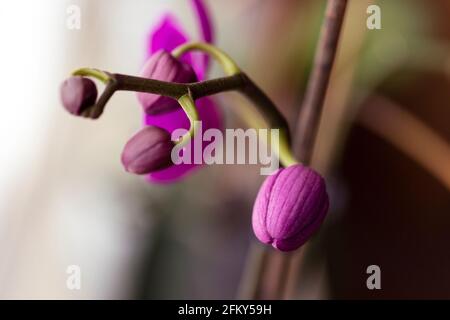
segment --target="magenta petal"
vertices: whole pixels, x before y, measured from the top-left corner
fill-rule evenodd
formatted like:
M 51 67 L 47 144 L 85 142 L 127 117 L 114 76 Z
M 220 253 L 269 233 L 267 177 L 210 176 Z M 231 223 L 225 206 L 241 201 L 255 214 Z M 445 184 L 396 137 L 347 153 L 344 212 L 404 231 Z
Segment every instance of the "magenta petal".
M 266 223 L 268 207 L 269 202 L 272 190 L 278 176 L 281 172 L 281 170 L 276 171 L 270 179 L 266 179 L 261 186 L 261 190 L 265 190 L 258 196 L 261 200 L 255 202 L 254 207 L 254 212 L 258 212 L 260 214 L 252 214 L 252 223 L 255 234 L 260 241 L 266 244 L 273 244 L 273 238 L 270 234 L 266 228 Z
M 166 14 L 156 26 L 150 33 L 148 40 L 148 46 L 147 57 L 156 52 L 162 49 L 169 51 L 173 50 L 180 45 L 188 41 L 188 37 L 184 31 L 179 24 L 177 19 L 170 14 Z
M 214 43 L 214 32 L 210 18 L 210 15 L 204 1 L 202 0 L 192 0 L 192 4 L 196 12 L 200 28 L 203 41 L 207 43 Z M 197 72 L 199 79 L 203 79 L 202 74 L 209 68 L 209 64 L 210 60 L 208 55 L 200 54 L 193 55 L 194 63 L 194 68 Z
M 146 60 L 154 53 L 162 49 L 170 52 L 177 47 L 189 41 L 190 41 L 189 37 L 185 31 L 184 31 L 175 17 L 170 14 L 166 14 L 162 19 L 150 33 L 148 39 Z M 209 61 L 206 55 L 196 52 L 184 54 L 181 58 L 181 60 L 191 65 L 197 74 L 198 79 L 203 80 L 205 77 L 206 71 L 208 67 Z M 202 4 L 198 4 L 198 11 L 202 13 L 203 18 L 199 18 L 205 26 L 204 37 L 212 38 L 212 33 L 209 21 L 205 16 L 206 14 L 206 10 Z
M 170 52 L 171 51 L 181 45 L 189 41 L 189 38 L 187 34 L 182 28 L 175 17 L 170 14 L 166 14 L 161 21 L 150 33 L 148 38 L 148 42 L 146 60 L 154 53 L 162 49 Z M 195 61 L 199 58 L 194 58 L 192 53 L 190 53 L 183 55 L 180 60 L 192 66 L 196 73 L 199 79 L 203 79 L 205 72 L 205 66 L 203 62 Z
M 150 125 L 157 126 L 166 130 L 171 133 L 176 129 L 179 128 L 189 129 L 189 121 L 183 110 L 180 107 L 180 109 L 167 113 L 155 115 L 148 115 L 145 119 L 145 124 Z M 150 182 L 167 183 L 178 181 L 192 171 L 192 170 L 201 166 L 197 164 L 180 164 L 178 165 L 173 165 L 169 167 L 152 173 L 148 175 L 148 179 Z M 196 101 L 197 106 L 200 118 L 202 121 L 203 132 L 208 129 L 213 128 L 222 129 L 221 116 L 220 112 L 211 99 L 207 98 L 203 98 Z M 204 142 L 202 146 L 203 150 L 210 142 Z
M 207 43 L 211 43 L 214 41 L 213 38 L 213 28 L 210 19 L 210 15 L 206 6 L 203 0 L 192 0 L 192 2 L 193 6 L 196 11 L 202 35 L 203 41 Z

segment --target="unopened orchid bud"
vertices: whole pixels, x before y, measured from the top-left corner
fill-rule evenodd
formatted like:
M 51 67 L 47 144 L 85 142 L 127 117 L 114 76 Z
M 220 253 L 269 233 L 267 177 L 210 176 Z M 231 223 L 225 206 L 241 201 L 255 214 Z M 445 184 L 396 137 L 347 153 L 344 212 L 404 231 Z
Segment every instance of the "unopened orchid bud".
M 281 168 L 275 173 L 267 178 L 261 187 L 256 199 L 253 210 L 252 222 L 255 235 L 262 242 L 271 245 L 281 251 L 292 251 L 303 245 L 320 227 L 328 210 L 329 202 L 324 179 L 316 171 L 299 164 Z
M 152 126 L 146 126 L 130 139 L 125 146 L 121 156 L 122 163 L 126 171 L 136 174 L 147 174 L 159 169 L 164 168 L 172 164 L 171 157 L 171 152 L 174 145 L 168 132 L 158 127 Z
M 196 82 L 197 78 L 194 70 L 190 65 L 175 58 L 168 52 L 164 50 L 160 50 L 152 55 L 145 64 L 141 72 L 142 77 L 168 82 L 183 83 Z M 171 98 L 159 95 L 139 92 L 137 95 L 138 99 L 146 114 L 156 114 L 174 110 L 175 109 L 180 107 L 177 101 Z
M 80 116 L 85 110 L 92 106 L 96 103 L 97 95 L 97 89 L 95 83 L 90 79 L 79 76 L 74 76 L 65 80 L 62 84 L 60 88 L 60 94 L 63 105 L 68 112 L 74 115 Z

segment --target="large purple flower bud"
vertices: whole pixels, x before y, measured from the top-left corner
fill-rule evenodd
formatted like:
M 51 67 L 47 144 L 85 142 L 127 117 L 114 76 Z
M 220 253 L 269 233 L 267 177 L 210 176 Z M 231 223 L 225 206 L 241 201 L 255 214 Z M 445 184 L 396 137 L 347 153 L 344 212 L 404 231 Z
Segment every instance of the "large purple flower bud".
M 300 247 L 319 229 L 326 215 L 329 205 L 329 201 L 324 180 L 316 171 L 298 164 L 285 168 L 281 168 L 275 173 L 267 178 L 261 187 L 256 199 L 253 210 L 252 222 L 255 235 L 263 243 L 270 244 L 281 251 L 291 251 Z
M 136 174 L 147 174 L 156 170 L 172 165 L 171 156 L 171 152 L 174 145 L 168 132 L 160 128 L 152 126 L 146 126 L 130 139 L 125 146 L 121 157 L 122 163 L 126 171 Z
M 164 50 L 160 50 L 152 55 L 145 64 L 141 72 L 141 76 L 147 78 L 163 81 L 179 83 L 184 83 L 195 82 L 198 80 L 194 70 L 190 65 L 175 58 L 168 52 Z M 138 99 L 146 114 L 155 114 L 170 111 L 180 107 L 177 101 L 171 98 L 159 95 L 139 92 L 137 95 Z
M 68 112 L 75 115 L 79 116 L 87 109 L 92 106 L 96 103 L 97 95 L 97 89 L 95 83 L 90 79 L 79 76 L 74 76 L 65 80 L 62 84 L 60 88 L 60 94 L 63 105 Z

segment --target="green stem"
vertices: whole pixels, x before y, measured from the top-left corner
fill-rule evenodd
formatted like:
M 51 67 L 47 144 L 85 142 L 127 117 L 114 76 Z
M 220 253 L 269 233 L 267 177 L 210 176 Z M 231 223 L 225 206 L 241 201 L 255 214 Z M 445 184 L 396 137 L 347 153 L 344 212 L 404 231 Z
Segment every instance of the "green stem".
M 172 55 L 177 58 L 179 58 L 184 54 L 190 51 L 201 51 L 209 54 L 221 64 L 224 71 L 226 75 L 234 75 L 240 73 L 240 69 L 230 56 L 225 53 L 225 52 L 210 44 L 197 42 L 198 43 L 190 43 L 182 45 L 176 48 L 172 51 Z
M 290 144 L 290 138 L 288 125 L 284 117 L 278 110 L 272 101 L 251 79 L 244 75 L 246 85 L 239 89 L 242 94 L 243 94 L 258 107 L 258 111 L 262 113 L 266 127 L 279 129 L 279 135 L 278 156 L 280 161 L 284 167 L 299 163 L 293 155 Z M 255 109 L 250 109 L 254 112 L 247 113 L 245 119 L 250 125 L 256 121 L 253 119 L 258 119 L 258 115 L 255 115 Z
M 111 78 L 109 74 L 103 71 L 97 69 L 87 68 L 80 68 L 71 73 L 73 74 L 71 75 L 78 76 L 90 76 L 99 80 L 106 84 L 107 82 L 111 80 Z
M 199 98 L 226 91 L 237 90 L 251 100 L 265 119 L 264 124 L 266 128 L 280 129 L 278 145 L 274 149 L 278 154 L 280 162 L 286 167 L 298 163 L 291 151 L 289 129 L 286 121 L 269 97 L 247 76 L 241 72 L 239 67 L 226 53 L 212 45 L 204 43 L 190 43 L 179 46 L 171 53 L 177 58 L 190 51 L 198 50 L 209 54 L 219 62 L 227 76 L 222 78 L 215 79 L 192 83 L 174 83 L 120 74 L 111 74 L 107 72 L 95 69 L 83 68 L 74 71 L 72 75 L 91 76 L 107 84 L 104 92 L 95 106 L 88 110 L 84 116 L 92 118 L 97 118 L 102 114 L 104 107 L 115 91 L 121 90 L 151 93 L 166 96 L 177 100 L 189 119 L 190 123 L 190 130 L 177 143 L 186 143 L 196 134 L 196 124 L 199 119 L 198 113 L 194 101 Z M 253 109 L 253 114 L 245 118 L 251 127 L 254 122 L 251 118 L 257 118 Z
M 284 167 L 288 167 L 292 165 L 299 164 L 299 162 L 294 156 L 290 145 L 288 142 L 289 139 L 285 130 L 280 130 L 279 145 L 279 158 L 281 163 Z
M 214 57 L 221 65 L 226 75 L 234 75 L 241 74 L 245 85 L 239 87 L 239 90 L 253 102 L 263 114 L 265 119 L 265 127 L 276 128 L 280 129 L 279 144 L 277 149 L 280 162 L 286 167 L 298 163 L 293 154 L 290 147 L 289 131 L 287 123 L 274 104 L 261 89 L 254 84 L 246 75 L 241 72 L 234 60 L 223 51 L 212 45 L 204 43 L 191 43 L 182 45 L 172 51 L 172 56 L 179 58 L 183 54 L 193 50 L 197 50 L 205 52 Z M 247 123 L 251 126 L 255 122 L 250 118 L 258 118 L 253 112 L 252 117 L 246 118 Z
M 115 91 L 128 91 L 143 92 L 157 94 L 172 98 L 178 101 L 188 117 L 191 124 L 189 131 L 178 143 L 185 143 L 195 135 L 195 122 L 199 120 L 198 113 L 195 106 L 194 100 L 198 98 L 226 91 L 237 90 L 244 95 L 256 106 L 258 111 L 254 109 L 249 109 L 248 115 L 244 118 L 250 126 L 254 126 L 254 120 L 260 115 L 255 113 L 259 111 L 263 115 L 264 121 L 263 126 L 267 128 L 275 128 L 280 130 L 278 150 L 278 156 L 282 165 L 286 167 L 291 165 L 297 163 L 291 151 L 289 133 L 287 122 L 267 95 L 247 76 L 243 72 L 225 77 L 193 83 L 172 83 L 139 77 L 120 74 L 114 74 L 96 69 L 82 68 L 72 73 L 75 75 L 90 76 L 100 80 L 106 82 L 106 87 L 103 93 L 93 107 L 87 110 L 83 116 L 95 119 L 99 117 L 102 113 L 106 104 L 113 95 Z
M 185 112 L 190 122 L 190 128 L 188 132 L 179 139 L 176 143 L 183 145 L 189 142 L 189 140 L 193 138 L 196 133 L 198 128 L 199 118 L 198 112 L 193 99 L 190 94 L 186 94 L 177 100 Z

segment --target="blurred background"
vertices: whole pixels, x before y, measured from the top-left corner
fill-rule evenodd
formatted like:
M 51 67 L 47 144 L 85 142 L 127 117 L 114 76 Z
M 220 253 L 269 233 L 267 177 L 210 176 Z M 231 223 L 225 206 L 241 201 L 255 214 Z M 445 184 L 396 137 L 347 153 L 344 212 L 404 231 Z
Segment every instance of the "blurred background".
M 147 33 L 167 11 L 178 17 L 193 39 L 199 39 L 198 25 L 188 0 L 112 0 L 32 1 L 19 0 L 3 2 L 0 12 L 2 115 L 0 119 L 0 162 L 4 169 L 0 173 L 0 299 L 129 299 L 138 298 L 179 299 L 231 299 L 238 292 L 250 244 L 255 241 L 250 222 L 253 201 L 263 179 L 257 166 L 229 165 L 204 167 L 177 184 L 153 185 L 136 176 L 125 173 L 119 161 L 122 148 L 131 135 L 141 127 L 142 115 L 134 94 L 121 92 L 115 95 L 101 119 L 93 121 L 72 117 L 61 107 L 58 94 L 59 85 L 75 68 L 86 66 L 122 73 L 137 74 L 144 61 Z M 312 165 L 326 176 L 332 206 L 325 224 L 315 237 L 302 259 L 300 277 L 293 285 L 295 298 L 314 299 L 345 298 L 450 298 L 450 92 L 450 0 L 401 0 L 389 1 L 349 0 L 339 51 L 327 96 Z M 217 42 L 274 100 L 294 128 L 308 78 L 325 4 L 323 0 L 207 0 L 215 28 Z M 245 126 L 233 110 L 246 107 L 247 102 L 233 93 L 215 97 L 225 114 L 227 128 Z M 366 9 L 372 3 L 381 7 L 382 30 L 368 30 Z M 373 263 L 381 268 L 381 290 L 368 290 L 366 268 Z M 81 290 L 68 290 L 66 269 L 70 264 L 81 267 Z M 77 5 L 81 10 L 81 30 L 71 30 L 66 27 L 67 7 Z M 210 76 L 220 76 L 220 70 L 215 65 Z

